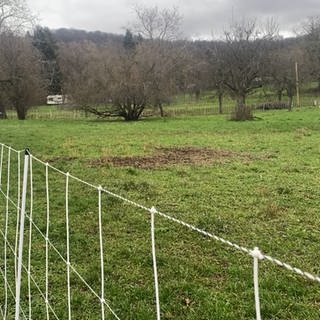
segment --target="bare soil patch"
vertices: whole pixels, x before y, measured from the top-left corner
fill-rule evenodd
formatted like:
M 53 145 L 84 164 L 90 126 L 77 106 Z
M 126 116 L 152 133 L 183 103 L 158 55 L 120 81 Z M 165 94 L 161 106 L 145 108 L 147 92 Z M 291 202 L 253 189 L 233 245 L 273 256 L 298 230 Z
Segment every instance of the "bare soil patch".
M 172 165 L 201 165 L 208 164 L 219 161 L 222 161 L 234 158 L 239 158 L 245 160 L 252 160 L 253 156 L 249 154 L 225 150 L 217 150 L 208 148 L 192 147 L 162 147 L 160 148 L 156 148 L 153 154 L 149 156 L 113 157 L 104 157 L 90 161 L 90 165 L 95 166 L 111 165 L 120 167 L 124 167 L 128 166 L 137 168 L 150 169 L 159 168 Z

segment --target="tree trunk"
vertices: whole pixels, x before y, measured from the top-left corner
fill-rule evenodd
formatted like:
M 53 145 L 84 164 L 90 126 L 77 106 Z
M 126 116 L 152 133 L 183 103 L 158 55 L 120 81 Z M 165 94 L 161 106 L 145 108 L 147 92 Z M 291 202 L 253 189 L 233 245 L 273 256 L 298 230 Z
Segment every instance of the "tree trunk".
M 223 112 L 223 104 L 222 106 L 223 99 L 223 95 L 220 91 L 218 95 L 219 110 L 219 114 L 222 114 Z
M 292 111 L 293 100 L 293 96 L 291 94 L 289 97 L 288 111 Z
M 138 121 L 145 107 L 144 105 L 136 105 L 132 104 L 131 106 L 125 108 L 125 112 L 120 113 L 119 115 L 122 116 L 125 120 L 126 121 Z
M 237 97 L 237 106 L 245 106 L 246 104 L 246 97 L 245 95 L 241 95 Z
M 282 100 L 282 90 L 278 90 L 277 94 L 278 96 L 278 101 L 281 102 Z
M 26 118 L 27 111 L 26 110 L 24 107 L 18 107 L 16 108 L 17 114 L 17 116 L 19 120 L 25 120 Z
M 7 117 L 6 110 L 4 105 L 0 100 L 0 119 L 7 119 Z
M 159 103 L 158 105 L 160 113 L 160 116 L 163 117 L 164 117 L 164 112 L 162 103 Z
M 231 116 L 231 120 L 240 121 L 252 120 L 253 118 L 252 110 L 251 107 L 245 105 L 246 96 L 244 95 L 237 97 L 237 101 L 234 112 L 233 113 Z
M 195 95 L 196 101 L 199 101 L 200 97 L 201 91 L 198 87 L 195 91 Z

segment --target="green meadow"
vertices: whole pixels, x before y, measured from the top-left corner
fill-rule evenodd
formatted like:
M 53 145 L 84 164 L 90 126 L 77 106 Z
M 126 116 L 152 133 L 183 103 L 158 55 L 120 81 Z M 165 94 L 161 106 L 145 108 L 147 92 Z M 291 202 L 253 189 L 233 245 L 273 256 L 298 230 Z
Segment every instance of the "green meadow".
M 285 110 L 256 112 L 254 121 L 232 122 L 224 115 L 165 118 L 149 118 L 131 123 L 86 118 L 63 120 L 8 120 L 0 122 L 0 142 L 19 150 L 29 147 L 33 155 L 59 169 L 150 208 L 154 206 L 161 211 L 247 248 L 259 247 L 262 252 L 313 274 L 320 274 L 319 256 L 320 240 L 320 108 L 302 108 L 289 112 Z M 156 215 L 156 244 L 162 319 L 255 319 L 251 257 Z M 155 319 L 155 308 L 149 213 L 104 193 L 102 200 L 105 277 L 105 298 L 120 319 Z M 320 285 L 265 261 L 260 261 L 259 277 L 262 319 L 320 319 Z M 70 244 L 71 263 L 96 292 L 100 294 L 100 270 L 98 212 L 98 191 L 71 179 L 69 188 Z M 45 167 L 33 159 L 33 220 L 40 230 L 32 229 L 32 274 L 41 291 L 45 293 L 45 242 L 39 231 L 46 233 L 46 210 Z M 49 169 L 50 200 L 50 223 L 49 238 L 62 255 L 66 255 L 65 195 L 65 176 Z M 67 319 L 67 302 L 66 265 L 52 248 L 49 249 L 49 301 L 59 319 Z M 73 319 L 99 319 L 101 314 L 100 302 L 75 274 L 71 272 L 71 306 Z M 44 299 L 32 283 L 32 319 L 43 319 L 47 316 Z M 17 200 L 17 156 L 12 152 L 10 174 L 10 199 Z M 8 241 L 14 245 L 17 209 L 9 202 Z M 7 257 L 9 283 L 14 290 L 14 261 L 12 253 L 8 248 Z M 4 154 L 1 190 L 6 194 L 8 176 L 7 149 Z M 24 312 L 28 312 L 27 273 L 23 272 L 22 295 Z M 26 219 L 24 264 L 27 265 L 29 223 Z M 1 194 L 1 230 L 4 230 L 6 200 Z M 9 292 L 8 304 L 9 320 L 14 318 L 14 302 Z M 4 302 L 4 282 L 1 278 L 0 300 Z M 114 319 L 106 307 L 106 319 Z M 30 190 L 26 209 L 30 212 Z M 2 252 L 0 263 L 3 271 L 4 257 Z M 0 246 L 5 247 L 2 238 Z

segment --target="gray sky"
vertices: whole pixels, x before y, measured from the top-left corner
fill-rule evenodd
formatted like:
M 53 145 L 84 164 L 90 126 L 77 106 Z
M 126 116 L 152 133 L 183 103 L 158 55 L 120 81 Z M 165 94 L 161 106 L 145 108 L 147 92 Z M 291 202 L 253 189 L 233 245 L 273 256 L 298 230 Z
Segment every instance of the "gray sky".
M 62 27 L 83 29 L 91 31 L 97 30 L 114 33 L 124 33 L 124 29 L 134 18 L 132 7 L 134 3 L 145 4 L 149 6 L 156 5 L 160 7 L 168 7 L 177 6 L 183 17 L 183 31 L 186 36 L 195 38 L 204 37 L 209 37 L 213 34 L 218 34 L 229 24 L 233 17 L 238 18 L 255 17 L 261 20 L 273 17 L 277 20 L 280 26 L 281 34 L 286 35 L 292 34 L 292 30 L 303 20 L 310 16 L 320 15 L 320 0 L 195 0 L 142 0 L 138 1 L 126 0 L 26 0 L 29 6 L 40 17 L 40 24 L 53 28 L 58 28 Z

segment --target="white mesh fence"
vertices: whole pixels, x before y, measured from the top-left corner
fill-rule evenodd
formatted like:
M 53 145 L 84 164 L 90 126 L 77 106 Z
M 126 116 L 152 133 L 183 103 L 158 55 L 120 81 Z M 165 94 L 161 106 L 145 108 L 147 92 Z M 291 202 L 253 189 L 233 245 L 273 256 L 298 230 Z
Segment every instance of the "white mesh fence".
M 94 185 L 62 171 L 32 155 L 29 151 L 19 151 L 0 143 L 0 203 L 2 214 L 0 230 L 2 241 L 1 268 L 3 291 L 1 298 L 0 314 L 3 319 L 67 319 L 78 319 L 74 313 L 78 307 L 75 295 L 82 295 L 89 300 L 93 310 L 90 319 L 120 319 L 122 302 L 113 300 L 112 294 L 106 291 L 105 251 L 103 212 L 103 195 L 107 195 L 146 212 L 150 222 L 150 227 L 152 267 L 154 285 L 154 319 L 161 320 L 161 309 L 157 263 L 155 229 L 155 220 L 157 216 L 165 219 L 172 224 L 180 225 L 205 237 L 210 238 L 249 256 L 253 261 L 253 287 L 256 319 L 261 319 L 258 270 L 260 260 L 265 260 L 307 279 L 320 283 L 320 277 L 290 265 L 263 253 L 257 248 L 251 249 L 244 247 L 159 211 L 155 207 L 149 208 L 99 186 Z M 72 250 L 77 244 L 75 240 L 79 235 L 73 226 L 75 221 L 85 225 L 87 220 L 76 220 L 70 212 L 75 210 L 70 204 L 70 199 L 73 195 L 70 189 L 71 182 L 76 182 L 91 192 L 88 201 L 95 212 L 90 213 L 96 220 L 97 229 L 91 236 L 97 238 L 97 260 L 94 267 L 98 274 L 94 282 L 80 264 L 76 263 Z M 58 292 L 52 284 L 53 269 L 59 274 Z M 57 186 L 55 179 L 49 179 L 52 174 L 57 174 L 64 183 Z M 56 189 L 60 190 L 64 199 L 51 199 Z M 57 227 L 55 220 L 58 212 L 62 218 Z M 91 256 L 89 245 L 85 254 Z M 40 192 L 42 196 L 40 200 L 35 199 Z M 88 197 L 79 191 L 79 197 Z M 64 229 L 62 234 L 57 228 Z M 36 164 L 37 175 L 34 173 Z M 53 255 L 56 259 L 52 263 Z

